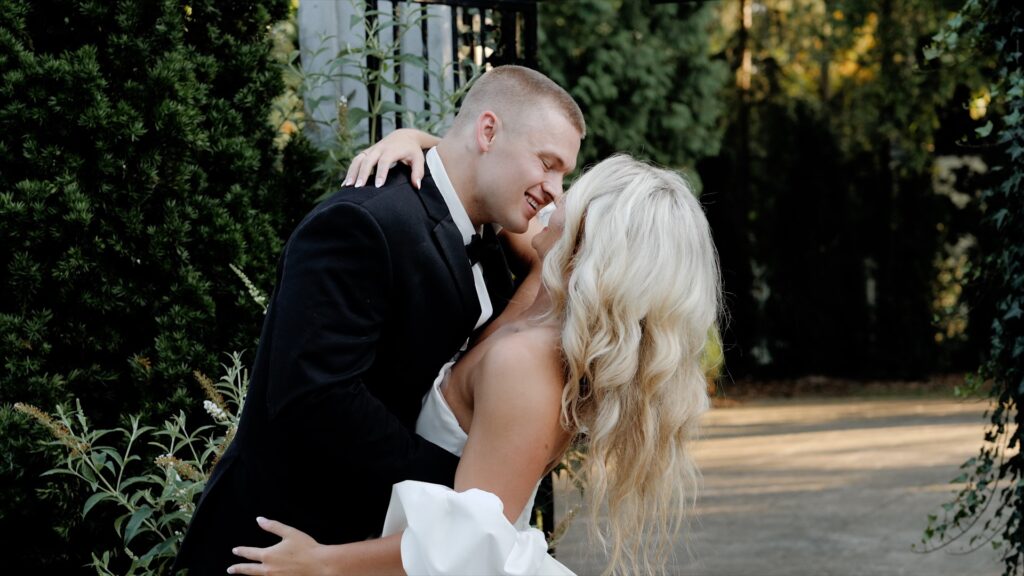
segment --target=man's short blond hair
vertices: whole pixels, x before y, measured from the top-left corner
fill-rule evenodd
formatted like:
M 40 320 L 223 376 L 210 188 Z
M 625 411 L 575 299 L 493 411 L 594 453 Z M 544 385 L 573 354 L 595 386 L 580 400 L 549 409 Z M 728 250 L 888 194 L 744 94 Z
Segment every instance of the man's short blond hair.
M 586 134 L 585 120 L 577 103 L 565 90 L 545 75 L 525 67 L 513 65 L 505 65 L 491 69 L 477 79 L 465 97 L 452 126 L 452 130 L 460 130 L 470 125 L 486 110 L 492 111 L 505 122 L 516 124 L 529 114 L 542 109 L 542 104 L 547 104 L 555 111 L 563 115 L 580 134 L 581 138 Z

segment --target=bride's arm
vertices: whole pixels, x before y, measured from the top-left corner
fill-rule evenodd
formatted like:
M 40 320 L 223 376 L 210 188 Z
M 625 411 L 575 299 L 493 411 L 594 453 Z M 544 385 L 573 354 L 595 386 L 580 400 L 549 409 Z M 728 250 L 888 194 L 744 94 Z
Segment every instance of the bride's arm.
M 237 547 L 232 550 L 235 555 L 257 563 L 239 563 L 228 568 L 227 573 L 260 576 L 271 574 L 275 576 L 340 576 L 357 574 L 361 576 L 405 576 L 401 555 L 401 533 L 384 538 L 339 545 L 322 545 L 300 530 L 272 520 L 259 517 L 258 522 L 261 528 L 282 538 L 281 542 L 268 548 Z
M 456 473 L 455 488 L 457 492 L 478 488 L 497 495 L 503 503 L 505 516 L 512 522 L 516 520 L 529 499 L 537 483 L 554 459 L 560 455 L 570 436 L 560 425 L 563 371 L 558 351 L 557 332 L 541 339 L 527 331 L 504 338 L 499 345 L 491 347 L 467 376 L 473 384 L 473 415 L 465 448 Z

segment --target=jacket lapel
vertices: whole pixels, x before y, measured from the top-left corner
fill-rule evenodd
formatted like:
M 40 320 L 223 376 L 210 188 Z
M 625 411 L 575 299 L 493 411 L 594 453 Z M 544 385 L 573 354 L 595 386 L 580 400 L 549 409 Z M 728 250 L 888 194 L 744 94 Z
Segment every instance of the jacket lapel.
M 427 169 L 418 196 L 421 200 L 426 211 L 435 224 L 432 230 L 433 239 L 448 268 L 466 311 L 468 324 L 472 327 L 481 312 L 470 265 L 461 233 L 454 222 L 441 194 Z

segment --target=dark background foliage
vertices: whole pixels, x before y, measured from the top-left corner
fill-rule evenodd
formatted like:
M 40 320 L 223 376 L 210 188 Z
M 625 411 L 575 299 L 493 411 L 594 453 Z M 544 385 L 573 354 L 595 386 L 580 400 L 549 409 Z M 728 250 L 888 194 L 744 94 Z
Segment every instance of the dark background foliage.
M 721 192 L 721 201 L 710 206 L 735 319 L 726 339 L 730 371 L 737 375 L 788 377 L 812 374 L 866 378 L 915 379 L 935 372 L 969 369 L 978 359 L 976 331 L 985 323 L 973 322 L 951 342 L 936 333 L 936 260 L 944 251 L 943 231 L 965 210 L 977 212 L 977 203 L 961 209 L 933 189 L 933 150 L 954 147 L 950 134 L 939 131 L 945 122 L 964 122 L 963 100 L 954 100 L 955 87 L 978 80 L 939 69 L 921 72 L 921 51 L 955 5 L 928 1 L 853 1 L 827 3 L 832 14 L 794 8 L 786 13 L 769 5 L 754 17 L 749 33 L 731 38 L 722 55 L 739 67 L 745 50 L 759 72 L 748 87 L 737 86 L 732 92 L 725 153 L 701 165 L 709 191 Z M 844 52 L 856 51 L 852 73 L 844 72 Z M 798 78 L 800 59 L 813 63 L 807 78 Z M 977 198 L 977 183 L 959 182 L 962 191 Z M 804 32 L 818 40 L 807 49 L 802 43 Z M 959 233 L 977 235 L 977 224 Z M 857 42 L 870 35 L 871 43 Z
M 73 573 L 109 530 L 110 519 L 94 514 L 83 524 L 80 503 L 61 482 L 36 479 L 53 464 L 32 448 L 41 434 L 11 412 L 10 403 L 25 400 L 47 408 L 76 396 L 100 426 L 111 426 L 128 413 L 167 415 L 182 407 L 195 411 L 192 371 L 218 372 L 219 352 L 252 348 L 262 315 L 227 265 L 238 265 L 259 286 L 268 289 L 282 240 L 320 192 L 309 188 L 317 161 L 301 138 L 282 152 L 273 145 L 274 132 L 267 124 L 270 101 L 282 91 L 281 72 L 268 61 L 268 25 L 287 16 L 287 0 L 214 1 L 5 0 L 0 8 L 0 296 L 0 350 L 5 362 L 0 378 L 0 538 L 14 554 L 3 570 L 10 573 Z

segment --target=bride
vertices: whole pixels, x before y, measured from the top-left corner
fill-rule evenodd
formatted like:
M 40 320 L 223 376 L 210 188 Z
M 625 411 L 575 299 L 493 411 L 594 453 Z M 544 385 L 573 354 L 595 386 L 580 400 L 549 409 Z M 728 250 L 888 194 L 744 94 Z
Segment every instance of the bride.
M 461 458 L 453 489 L 412 481 L 395 484 L 382 539 L 338 545 L 320 545 L 303 532 L 265 518 L 258 522 L 283 540 L 268 548 L 237 547 L 233 553 L 256 563 L 238 563 L 227 570 L 234 574 L 572 574 L 547 554 L 543 535 L 525 522 L 540 478 L 554 467 L 575 438 L 586 438 L 585 494 L 595 534 L 609 555 L 608 573 L 652 573 L 664 567 L 695 498 L 699 476 L 687 443 L 696 436 L 698 418 L 709 406 L 701 359 L 721 309 L 718 261 L 706 217 L 687 183 L 677 174 L 620 155 L 606 159 L 587 171 L 565 195 L 542 230 L 539 224 L 520 237 L 509 236 L 510 248 L 529 259 L 530 269 L 510 305 L 456 362 L 445 365 L 425 399 L 416 432 Z

